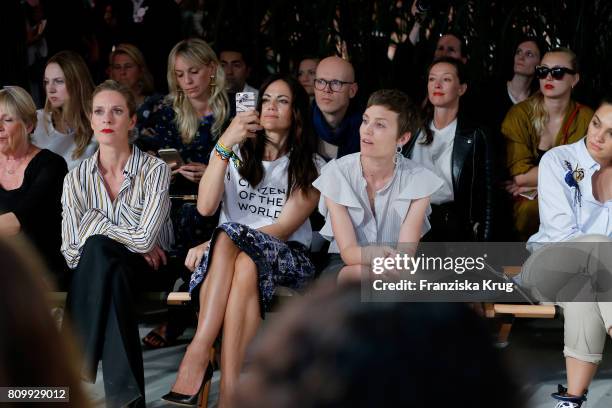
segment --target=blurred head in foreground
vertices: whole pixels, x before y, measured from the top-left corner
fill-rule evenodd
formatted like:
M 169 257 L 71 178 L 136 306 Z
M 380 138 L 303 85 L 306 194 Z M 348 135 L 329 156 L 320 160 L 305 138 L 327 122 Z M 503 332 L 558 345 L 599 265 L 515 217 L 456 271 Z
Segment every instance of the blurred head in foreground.
M 518 390 L 502 365 L 499 356 L 483 323 L 469 308 L 461 304 L 407 303 L 368 303 L 360 301 L 360 286 L 349 286 L 341 289 L 325 286 L 302 298 L 286 310 L 266 331 L 254 349 L 253 364 L 237 395 L 236 407 L 331 407 L 340 406 L 363 407 L 438 407 L 442 406 L 516 408 L 522 406 L 518 400 Z
M 74 349 L 68 344 L 72 343 L 60 333 L 51 314 L 51 308 L 47 301 L 48 292 L 52 290 L 42 279 L 43 265 L 28 246 L 17 238 L 12 238 L 10 242 L 0 239 L 0 258 L 2 262 L 0 269 L 0 351 L 0 387 L 69 387 L 69 403 L 60 404 L 66 407 L 90 407 L 81 388 L 77 366 L 74 357 Z

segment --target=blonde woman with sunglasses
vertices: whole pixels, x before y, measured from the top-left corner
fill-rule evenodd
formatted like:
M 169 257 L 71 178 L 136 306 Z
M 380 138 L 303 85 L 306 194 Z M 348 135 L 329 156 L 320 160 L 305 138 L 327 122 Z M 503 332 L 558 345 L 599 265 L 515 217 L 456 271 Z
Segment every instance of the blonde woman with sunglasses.
M 537 191 L 538 183 L 537 178 L 539 161 L 543 154 L 553 147 L 575 142 L 584 136 L 593 115 L 592 109 L 576 102 L 572 98 L 572 91 L 580 80 L 577 56 L 568 48 L 555 48 L 544 55 L 540 64 L 536 68 L 535 74 L 541 87 L 535 95 L 511 108 L 502 124 L 502 132 L 506 140 L 507 160 L 506 164 L 511 178 L 506 184 L 506 190 L 515 198 L 513 211 L 514 223 L 519 239 L 524 241 L 537 230 L 539 225 Z

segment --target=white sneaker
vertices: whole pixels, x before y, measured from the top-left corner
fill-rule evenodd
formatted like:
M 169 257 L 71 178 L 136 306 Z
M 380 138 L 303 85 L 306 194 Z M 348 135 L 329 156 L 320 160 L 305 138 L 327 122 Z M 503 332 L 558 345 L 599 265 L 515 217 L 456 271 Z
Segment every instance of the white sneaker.
M 587 406 L 584 404 L 571 402 L 569 401 L 559 401 L 555 406 L 554 408 L 584 408 Z
M 586 390 L 582 396 L 568 396 L 566 388 L 559 384 L 557 393 L 551 393 L 552 398 L 558 401 L 554 408 L 586 408 L 586 396 L 589 390 Z

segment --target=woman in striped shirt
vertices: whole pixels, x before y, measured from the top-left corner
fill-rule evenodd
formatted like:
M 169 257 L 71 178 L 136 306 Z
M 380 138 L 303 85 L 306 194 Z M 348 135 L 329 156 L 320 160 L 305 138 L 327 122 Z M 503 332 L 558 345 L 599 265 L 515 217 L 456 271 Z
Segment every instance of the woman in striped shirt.
M 137 325 L 132 310 L 133 293 L 144 271 L 149 273 L 166 262 L 164 251 L 170 248 L 173 238 L 169 216 L 170 202 L 168 192 L 171 171 L 164 162 L 141 151 L 128 143 L 130 130 L 134 129 L 136 107 L 133 94 L 124 86 L 110 79 L 97 87 L 94 93 L 91 126 L 100 146 L 98 151 L 70 172 L 65 179 L 63 191 L 62 251 L 69 266 L 75 269 L 67 301 L 67 308 L 76 332 L 82 341 L 84 356 L 83 377 L 95 382 L 98 362 L 102 359 L 107 407 L 145 406 L 144 389 L 144 376 Z

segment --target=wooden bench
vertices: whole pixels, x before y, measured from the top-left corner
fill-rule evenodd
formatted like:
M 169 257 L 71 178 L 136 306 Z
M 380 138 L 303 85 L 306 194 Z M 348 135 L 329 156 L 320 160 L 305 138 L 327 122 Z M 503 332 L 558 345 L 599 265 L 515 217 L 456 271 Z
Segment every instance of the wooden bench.
M 504 304 L 486 303 L 484 307 L 485 309 L 485 316 L 488 318 L 497 318 L 501 319 L 500 325 L 497 337 L 497 346 L 504 347 L 508 345 L 508 339 L 515 318 L 540 318 L 551 319 L 559 316 L 558 307 L 552 304 L 548 305 L 534 304 Z M 509 277 L 513 277 L 519 274 L 522 268 L 521 266 L 505 266 L 503 269 L 504 274 Z
M 167 304 L 176 306 L 185 305 L 189 303 L 191 299 L 189 292 L 170 292 L 167 298 Z M 279 297 L 291 297 L 297 294 L 297 292 L 287 287 L 280 286 L 275 289 L 274 296 Z

